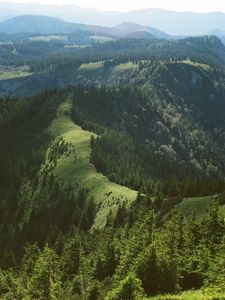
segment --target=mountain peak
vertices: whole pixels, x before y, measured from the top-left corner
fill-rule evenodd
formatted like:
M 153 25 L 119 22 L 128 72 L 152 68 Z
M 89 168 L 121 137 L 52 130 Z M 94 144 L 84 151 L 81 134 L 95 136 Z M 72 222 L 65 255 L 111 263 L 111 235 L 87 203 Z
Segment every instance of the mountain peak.
M 118 25 L 113 27 L 113 28 L 125 31 L 128 33 L 126 34 L 138 31 L 148 31 L 148 27 L 146 26 L 141 25 L 133 22 L 124 22 Z

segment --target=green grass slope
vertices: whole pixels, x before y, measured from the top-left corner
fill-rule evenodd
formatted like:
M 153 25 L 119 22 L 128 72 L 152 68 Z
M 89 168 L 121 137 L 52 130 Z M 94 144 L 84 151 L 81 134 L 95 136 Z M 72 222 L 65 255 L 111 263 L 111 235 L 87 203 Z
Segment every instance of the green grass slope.
M 9 80 L 19 78 L 27 77 L 31 75 L 31 74 L 28 67 L 27 69 L 27 66 L 21 66 L 23 67 L 19 67 L 12 69 L 8 70 L 0 71 L 0 80 Z
M 225 299 L 225 295 L 224 293 L 216 292 L 210 290 L 208 291 L 188 291 L 183 293 L 179 295 L 167 295 L 157 296 L 149 298 L 149 300 L 151 299 L 152 300 L 221 300 Z
M 215 200 L 216 196 L 209 196 L 205 197 L 202 197 L 186 198 L 180 203 L 179 207 L 183 212 L 185 217 L 190 217 L 194 212 L 194 215 L 199 216 L 201 216 L 205 214 L 210 206 Z
M 181 210 L 186 218 L 190 218 L 193 214 L 197 217 L 203 217 L 207 212 L 210 207 L 213 203 L 217 202 L 217 199 L 218 195 L 213 195 L 215 196 L 196 197 L 190 198 L 184 198 L 182 202 L 176 207 Z M 222 218 L 225 218 L 225 205 L 219 205 L 219 213 Z
M 123 202 L 128 205 L 137 198 L 137 192 L 126 187 L 110 182 L 108 178 L 97 172 L 93 164 L 90 163 L 91 152 L 90 141 L 92 133 L 88 131 L 82 130 L 83 129 L 73 123 L 70 117 L 70 112 L 72 105 L 69 99 L 59 107 L 56 119 L 53 122 L 50 129 L 51 132 L 56 138 L 60 136 L 68 143 L 74 147 L 74 153 L 58 158 L 57 163 L 54 169 L 54 174 L 61 184 L 65 186 L 69 185 L 75 188 L 84 188 L 89 190 L 89 196 L 94 198 L 98 210 L 93 227 L 93 229 L 99 229 L 104 227 L 106 223 L 108 215 L 110 211 L 115 212 Z

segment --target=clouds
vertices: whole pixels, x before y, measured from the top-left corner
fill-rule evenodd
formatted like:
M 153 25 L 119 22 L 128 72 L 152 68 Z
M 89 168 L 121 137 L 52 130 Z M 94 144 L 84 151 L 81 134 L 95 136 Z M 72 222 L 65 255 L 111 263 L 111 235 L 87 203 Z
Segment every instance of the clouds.
M 184 11 L 207 12 L 212 11 L 221 11 L 225 12 L 225 1 L 223 0 L 162 0 L 115 0 L 111 1 L 103 0 L 14 0 L 20 2 L 36 2 L 44 4 L 57 4 L 61 5 L 66 4 L 73 4 L 78 5 L 82 7 L 93 7 L 104 10 L 112 10 L 127 11 L 136 9 L 140 9 L 153 7 L 157 7 L 167 9 L 169 10 Z

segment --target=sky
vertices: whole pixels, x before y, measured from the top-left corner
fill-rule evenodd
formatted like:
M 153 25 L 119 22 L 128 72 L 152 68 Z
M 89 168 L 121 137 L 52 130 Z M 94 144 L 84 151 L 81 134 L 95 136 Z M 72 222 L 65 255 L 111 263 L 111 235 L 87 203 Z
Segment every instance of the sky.
M 56 4 L 60 5 L 67 4 L 74 4 L 83 7 L 89 7 L 104 10 L 129 11 L 132 10 L 148 8 L 156 7 L 159 8 L 180 11 L 208 12 L 213 11 L 220 11 L 225 12 L 225 0 L 2 0 L 5 2 L 15 2 L 26 3 L 33 2 L 45 4 Z

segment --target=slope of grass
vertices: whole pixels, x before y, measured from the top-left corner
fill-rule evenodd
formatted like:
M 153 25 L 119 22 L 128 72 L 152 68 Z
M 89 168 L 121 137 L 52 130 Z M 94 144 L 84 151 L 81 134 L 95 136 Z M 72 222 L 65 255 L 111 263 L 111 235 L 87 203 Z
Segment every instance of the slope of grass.
M 215 196 L 206 196 L 208 197 L 204 197 L 186 198 L 184 199 L 179 206 L 183 212 L 185 217 L 188 217 L 192 215 L 193 212 L 196 216 L 200 216 L 204 214 L 205 214 L 210 205 L 215 201 Z
M 95 36 L 90 36 L 90 39 L 92 39 L 96 41 L 97 42 L 102 43 L 112 41 L 116 40 L 110 37 L 97 35 Z
M 0 80 L 10 80 L 10 79 L 26 77 L 31 75 L 30 71 L 26 68 L 21 67 L 17 68 L 8 70 L 0 71 Z
M 139 66 L 138 65 L 133 63 L 134 62 L 129 62 L 127 63 L 120 64 L 116 66 L 115 66 L 113 71 L 116 72 L 126 71 L 129 70 L 127 71 L 134 69 L 135 69 Z
M 87 48 L 92 46 L 87 44 L 88 45 L 84 45 L 74 44 L 72 45 L 65 45 L 64 48 L 69 48 L 67 49 L 74 48 Z
M 67 36 L 57 35 L 48 35 L 44 36 L 36 36 L 28 38 L 32 41 L 43 42 L 48 42 L 56 40 L 61 41 L 67 41 Z
M 179 63 L 186 64 L 196 67 L 199 67 L 206 70 L 210 70 L 211 68 L 209 65 L 201 63 L 191 61 L 190 59 L 186 59 L 188 60 L 179 61 Z
M 211 291 L 191 291 L 185 292 L 179 295 L 165 295 L 148 298 L 150 299 L 153 300 L 221 300 L 225 299 L 225 293 L 219 293 L 209 290 Z
M 65 157 L 63 155 L 57 162 L 54 172 L 59 181 L 65 186 L 69 185 L 75 188 L 85 188 L 89 190 L 89 196 L 94 198 L 97 205 L 98 210 L 93 229 L 99 229 L 104 227 L 106 223 L 108 215 L 110 211 L 115 212 L 118 208 L 120 204 L 124 202 L 128 205 L 137 198 L 137 192 L 126 187 L 110 182 L 108 178 L 97 172 L 93 164 L 90 163 L 91 152 L 90 141 L 92 133 L 88 131 L 82 130 L 82 128 L 74 124 L 70 118 L 71 102 L 68 100 L 60 106 L 57 117 L 52 124 L 50 129 L 52 134 L 55 136 L 62 136 L 65 141 L 72 144 L 75 148 L 76 156 L 76 161 L 73 154 Z
M 79 68 L 80 71 L 95 71 L 101 69 L 103 66 L 103 62 L 99 61 L 99 62 L 84 64 L 81 64 L 81 66 Z

